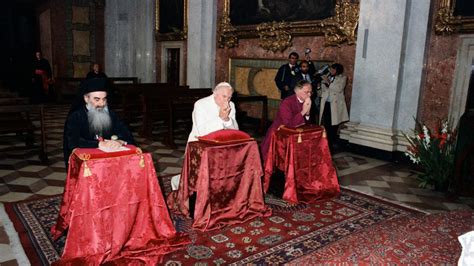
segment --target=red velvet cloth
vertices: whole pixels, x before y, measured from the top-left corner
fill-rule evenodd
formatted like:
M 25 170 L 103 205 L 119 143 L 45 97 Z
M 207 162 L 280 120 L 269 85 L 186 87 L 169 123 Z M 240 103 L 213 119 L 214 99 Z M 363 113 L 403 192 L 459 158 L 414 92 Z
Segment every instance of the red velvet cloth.
M 271 215 L 271 209 L 265 206 L 261 180 L 263 174 L 257 145 L 255 141 L 249 141 L 241 143 L 224 145 L 214 145 L 207 143 L 196 141 L 188 144 L 180 180 L 179 189 L 168 196 L 168 206 L 176 212 L 189 216 L 189 197 L 193 192 L 197 192 L 195 207 L 193 228 L 201 231 L 217 229 L 229 225 L 243 222 L 258 217 Z
M 69 160 L 69 168 L 64 195 L 56 225 L 51 230 L 52 236 L 57 239 L 67 228 L 67 238 L 61 260 L 56 264 L 91 264 L 96 265 L 108 262 L 120 263 L 141 263 L 153 265 L 161 261 L 165 254 L 181 248 L 190 242 L 188 238 L 176 232 L 168 212 L 157 178 L 150 154 L 143 154 L 132 146 L 127 146 L 133 148 L 128 152 L 106 153 L 96 149 L 75 149 Z
M 226 144 L 242 142 L 253 140 L 248 134 L 242 131 L 233 129 L 221 129 L 223 130 L 218 130 L 204 136 L 198 137 L 199 141 L 204 142 L 206 142 L 216 144 Z
M 335 169 L 333 165 L 324 128 L 319 126 L 307 126 L 297 129 L 289 129 L 282 127 L 274 132 L 271 138 L 271 142 L 265 166 L 264 188 L 265 192 L 268 191 L 271 177 L 275 168 L 276 167 L 285 173 L 286 178 L 283 199 L 289 202 L 294 203 L 302 202 L 307 203 L 319 199 L 332 197 L 338 194 L 340 190 Z

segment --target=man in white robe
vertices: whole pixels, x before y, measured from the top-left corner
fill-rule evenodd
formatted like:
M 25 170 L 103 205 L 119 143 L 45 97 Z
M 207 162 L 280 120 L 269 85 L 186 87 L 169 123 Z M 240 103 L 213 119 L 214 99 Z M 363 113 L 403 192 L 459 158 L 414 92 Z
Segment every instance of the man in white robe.
M 204 136 L 215 131 L 223 129 L 238 129 L 238 125 L 236 119 L 236 111 L 234 103 L 230 101 L 232 96 L 233 90 L 232 86 L 226 82 L 220 82 L 213 90 L 213 94 L 207 97 L 200 99 L 195 102 L 192 117 L 193 124 L 191 132 L 188 138 L 188 142 L 193 141 L 198 141 L 197 137 Z M 179 186 L 179 181 L 180 175 L 172 176 L 171 185 L 173 190 L 177 190 Z
M 235 117 L 236 111 L 234 103 L 230 101 L 233 93 L 233 89 L 229 83 L 225 82 L 220 82 L 213 90 L 213 94 L 195 102 L 192 116 L 193 126 L 187 142 L 194 141 L 198 141 L 197 137 L 206 135 L 212 132 L 223 129 L 238 129 L 238 125 Z

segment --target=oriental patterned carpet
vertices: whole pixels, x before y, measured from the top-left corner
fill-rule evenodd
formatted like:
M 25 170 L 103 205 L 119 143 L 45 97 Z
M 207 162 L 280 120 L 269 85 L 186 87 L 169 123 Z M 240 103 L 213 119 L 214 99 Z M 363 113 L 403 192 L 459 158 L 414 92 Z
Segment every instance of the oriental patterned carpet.
M 266 200 L 273 210 L 273 215 L 266 218 L 260 218 L 219 230 L 206 232 L 197 232 L 190 229 L 192 221 L 179 216 L 172 217 L 177 229 L 190 234 L 192 242 L 186 249 L 167 255 L 163 261 L 164 265 L 180 265 L 259 264 L 279 264 L 293 262 L 304 265 L 322 262 L 350 263 L 373 262 L 418 263 L 455 263 L 460 254 L 461 248 L 457 241 L 456 236 L 473 229 L 473 212 L 456 212 L 432 215 L 428 215 L 382 200 L 345 189 L 343 189 L 338 197 L 306 205 L 289 206 L 284 201 L 268 196 Z M 59 259 L 65 238 L 53 242 L 49 233 L 51 227 L 55 222 L 61 200 L 60 195 L 4 205 L 20 237 L 21 242 L 32 265 L 47 265 Z

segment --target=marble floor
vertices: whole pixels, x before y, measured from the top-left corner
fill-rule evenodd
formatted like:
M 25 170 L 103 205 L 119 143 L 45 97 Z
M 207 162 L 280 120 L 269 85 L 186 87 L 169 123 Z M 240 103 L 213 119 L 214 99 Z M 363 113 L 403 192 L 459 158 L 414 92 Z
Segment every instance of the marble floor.
M 12 202 L 63 193 L 66 176 L 66 171 L 63 160 L 62 141 L 63 127 L 68 107 L 61 105 L 46 106 L 45 118 L 47 142 L 47 153 L 50 161 L 44 165 L 39 159 L 36 148 L 27 148 L 23 140 L 15 135 L 0 135 L 0 202 Z M 412 207 L 430 213 L 461 209 L 474 209 L 474 198 L 461 198 L 454 200 L 447 199 L 443 194 L 426 189 L 420 189 L 416 180 L 417 172 L 408 164 L 388 162 L 344 151 L 339 151 L 333 155 L 333 160 L 338 172 L 339 181 L 341 185 L 361 192 L 377 196 L 399 204 Z M 154 130 L 154 140 L 144 139 L 135 134 L 136 141 L 143 150 L 152 154 L 158 176 L 180 172 L 188 132 L 181 126 L 176 133 L 177 149 L 172 149 L 162 144 L 160 140 L 165 128 L 158 122 Z M 0 208 L 0 265 L 24 265 L 24 261 L 18 261 L 12 248 L 17 244 L 14 238 L 9 237 L 7 233 L 12 231 L 11 225 L 5 215 L 3 208 Z M 242 124 L 241 129 L 251 133 L 260 141 L 261 136 L 256 133 L 257 127 L 251 124 Z M 134 133 L 138 131 L 139 124 L 131 124 L 130 128 Z

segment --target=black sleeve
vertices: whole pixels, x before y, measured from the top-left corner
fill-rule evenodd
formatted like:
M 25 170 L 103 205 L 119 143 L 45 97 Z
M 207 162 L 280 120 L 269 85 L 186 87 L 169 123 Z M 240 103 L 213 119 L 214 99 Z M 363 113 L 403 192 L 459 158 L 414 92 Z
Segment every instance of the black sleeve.
M 282 66 L 279 68 L 274 80 L 275 80 L 276 85 L 280 91 L 284 91 L 284 84 L 285 86 L 284 79 L 285 73 L 285 68 L 286 67 Z
M 312 78 L 315 74 L 316 72 L 316 70 L 315 65 L 310 61 L 308 62 L 309 64 L 309 70 L 308 72 Z
M 98 148 L 98 140 L 87 139 L 87 136 L 81 136 L 81 125 L 87 125 L 87 121 L 81 121 L 83 120 L 77 112 L 70 115 L 66 122 L 64 133 L 65 141 L 67 144 L 66 148 L 72 151 L 73 149 L 78 147 L 83 148 Z
M 87 125 L 87 121 L 84 120 L 78 112 L 73 112 L 75 113 L 70 114 L 67 119 L 65 125 L 64 132 L 63 149 L 64 157 L 66 168 L 68 167 L 68 163 L 69 157 L 72 152 L 75 148 L 98 148 L 98 141 L 96 140 L 86 139 L 86 137 L 81 136 L 81 126 Z

